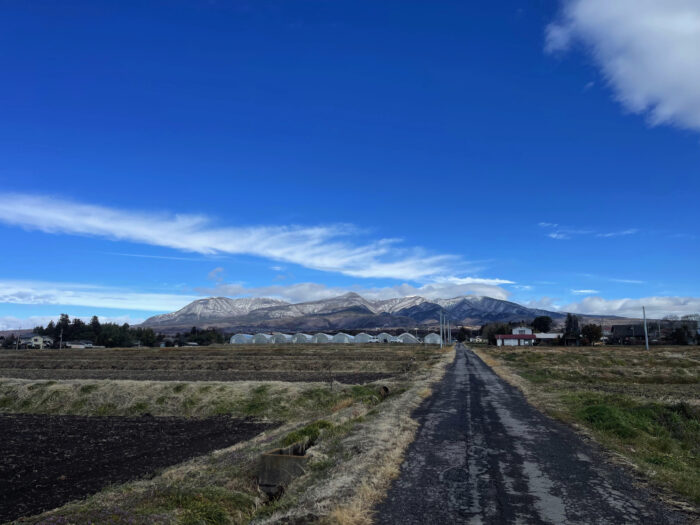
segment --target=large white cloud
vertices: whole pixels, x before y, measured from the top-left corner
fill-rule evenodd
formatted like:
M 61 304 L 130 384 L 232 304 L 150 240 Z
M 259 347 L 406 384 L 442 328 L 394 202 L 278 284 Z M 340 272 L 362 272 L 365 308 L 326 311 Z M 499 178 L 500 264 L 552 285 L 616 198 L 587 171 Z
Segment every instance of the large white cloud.
M 454 275 L 467 266 L 459 257 L 447 254 L 431 254 L 417 247 L 405 248 L 395 239 L 380 239 L 364 243 L 350 241 L 359 231 L 351 225 L 215 227 L 209 218 L 197 215 L 176 215 L 144 213 L 68 201 L 42 196 L 19 194 L 0 194 L 0 222 L 49 233 L 96 236 L 145 244 L 204 254 L 247 254 L 297 264 L 308 268 L 365 278 L 390 278 L 406 280 L 429 280 L 437 276 Z
M 653 296 L 636 299 L 606 299 L 599 297 L 587 297 L 580 301 L 563 306 L 560 310 L 576 313 L 599 315 L 615 315 L 625 317 L 642 318 L 642 309 L 644 305 L 648 317 L 659 318 L 668 315 L 681 315 L 700 313 L 700 298 L 694 297 Z
M 554 53 L 568 50 L 576 42 L 583 43 L 592 53 L 621 104 L 630 112 L 646 114 L 651 124 L 667 123 L 694 130 L 700 130 L 700 0 L 564 0 L 559 20 L 549 25 L 546 32 L 546 51 Z

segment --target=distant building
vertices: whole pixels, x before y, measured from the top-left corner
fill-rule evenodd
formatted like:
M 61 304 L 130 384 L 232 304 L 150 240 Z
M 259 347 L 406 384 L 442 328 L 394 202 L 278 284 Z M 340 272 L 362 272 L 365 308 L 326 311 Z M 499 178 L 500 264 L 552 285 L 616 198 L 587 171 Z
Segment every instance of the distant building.
M 291 343 L 292 341 L 292 336 L 288 334 L 278 333 L 273 333 L 271 341 L 275 344 L 284 344 Z
M 312 338 L 312 343 L 328 343 L 332 342 L 333 338 L 331 335 L 323 333 L 316 333 Z
M 335 343 L 350 343 L 354 342 L 354 337 L 348 334 L 341 332 L 337 333 L 333 337 L 332 341 Z
M 270 344 L 272 339 L 272 335 L 269 334 L 259 333 L 253 336 L 252 342 L 255 344 Z
M 559 342 L 563 336 L 563 333 L 552 332 L 554 333 L 535 333 L 535 339 L 538 344 L 551 344 Z
M 312 341 L 313 336 L 309 334 L 301 333 L 297 333 L 292 336 L 292 340 L 291 342 L 296 344 L 311 343 Z
M 356 335 L 355 336 L 355 342 L 358 343 L 366 343 L 377 342 L 377 338 L 363 332 Z
M 38 349 L 51 348 L 54 342 L 52 338 L 36 334 L 30 334 L 28 335 L 22 336 L 21 335 L 19 345 L 25 348 Z
M 379 334 L 378 334 L 377 338 L 379 343 L 388 343 L 395 342 L 396 338 L 390 334 L 383 332 Z
M 512 329 L 512 334 L 499 334 L 495 336 L 496 338 L 497 346 L 532 346 L 535 340 L 535 336 L 530 328 L 526 327 L 516 327 Z
M 231 336 L 230 340 L 230 344 L 253 344 L 253 335 L 249 334 L 239 333 Z
M 428 333 L 423 339 L 424 343 L 427 344 L 441 344 L 441 338 L 439 334 L 435 333 Z
M 611 327 L 610 334 L 608 337 L 608 341 L 613 344 L 643 344 L 645 340 L 644 330 L 644 326 L 641 322 L 637 324 L 626 324 L 614 325 Z
M 78 349 L 93 348 L 93 343 L 92 341 L 84 340 L 81 340 L 77 341 L 70 341 L 65 343 L 66 348 Z
M 398 343 L 399 342 L 407 344 L 418 344 L 419 342 L 418 338 L 411 334 L 407 332 L 405 332 L 396 337 Z

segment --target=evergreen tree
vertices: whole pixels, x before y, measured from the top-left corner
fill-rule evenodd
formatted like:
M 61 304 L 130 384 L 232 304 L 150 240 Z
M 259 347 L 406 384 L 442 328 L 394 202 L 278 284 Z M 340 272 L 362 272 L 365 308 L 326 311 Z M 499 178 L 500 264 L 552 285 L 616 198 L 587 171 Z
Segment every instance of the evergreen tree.
M 535 332 L 546 333 L 550 331 L 552 326 L 553 322 L 552 318 L 548 316 L 537 316 L 533 321 L 532 326 Z
M 92 330 L 93 336 L 93 341 L 99 335 L 101 327 L 99 320 L 97 316 L 93 316 L 90 322 L 90 326 Z
M 568 336 L 578 337 L 580 333 L 579 320 L 577 316 L 568 312 L 565 324 L 565 334 Z

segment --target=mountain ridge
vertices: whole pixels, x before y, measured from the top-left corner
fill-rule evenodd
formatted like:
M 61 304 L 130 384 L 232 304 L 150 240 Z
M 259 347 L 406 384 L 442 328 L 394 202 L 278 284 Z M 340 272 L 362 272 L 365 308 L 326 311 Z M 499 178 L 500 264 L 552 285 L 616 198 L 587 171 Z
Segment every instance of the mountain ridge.
M 213 297 L 199 299 L 174 312 L 154 316 L 145 320 L 140 326 L 169 331 L 196 326 L 201 328 L 212 327 L 221 329 L 258 331 L 266 329 L 287 330 L 319 330 L 370 329 L 396 327 L 413 327 L 438 324 L 440 311 L 444 312 L 449 320 L 456 325 L 462 324 L 472 326 L 491 322 L 528 321 L 539 315 L 548 315 L 556 321 L 564 318 L 566 313 L 531 308 L 512 302 L 484 296 L 467 295 L 444 299 L 429 299 L 419 296 L 411 296 L 377 300 L 366 299 L 353 291 L 339 296 L 313 301 L 293 303 L 271 298 L 241 298 Z M 613 316 L 596 316 L 610 318 Z

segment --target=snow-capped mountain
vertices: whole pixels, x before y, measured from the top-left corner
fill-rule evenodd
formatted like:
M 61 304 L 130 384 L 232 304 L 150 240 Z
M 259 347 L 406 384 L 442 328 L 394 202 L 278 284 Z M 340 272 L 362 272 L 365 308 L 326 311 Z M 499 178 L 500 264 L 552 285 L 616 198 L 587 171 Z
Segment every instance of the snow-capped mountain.
M 255 310 L 262 308 L 280 306 L 290 304 L 280 300 L 267 298 L 245 298 L 233 299 L 225 297 L 213 297 L 196 300 L 175 312 L 154 316 L 142 323 L 146 326 L 155 326 L 167 324 L 180 324 L 205 322 L 246 315 Z
M 455 324 L 477 325 L 487 322 L 528 320 L 540 315 L 548 315 L 555 319 L 560 319 L 566 314 L 528 308 L 511 302 L 481 296 L 465 296 L 446 299 L 428 299 L 418 296 L 413 296 L 380 300 L 369 300 L 353 292 L 322 300 L 294 304 L 270 298 L 249 298 L 233 299 L 222 297 L 200 299 L 175 312 L 151 317 L 142 324 L 159 329 L 188 328 L 192 326 L 213 326 L 226 329 L 273 330 L 295 330 L 303 328 L 307 330 L 366 329 L 386 327 L 407 327 L 437 324 L 441 311 Z

